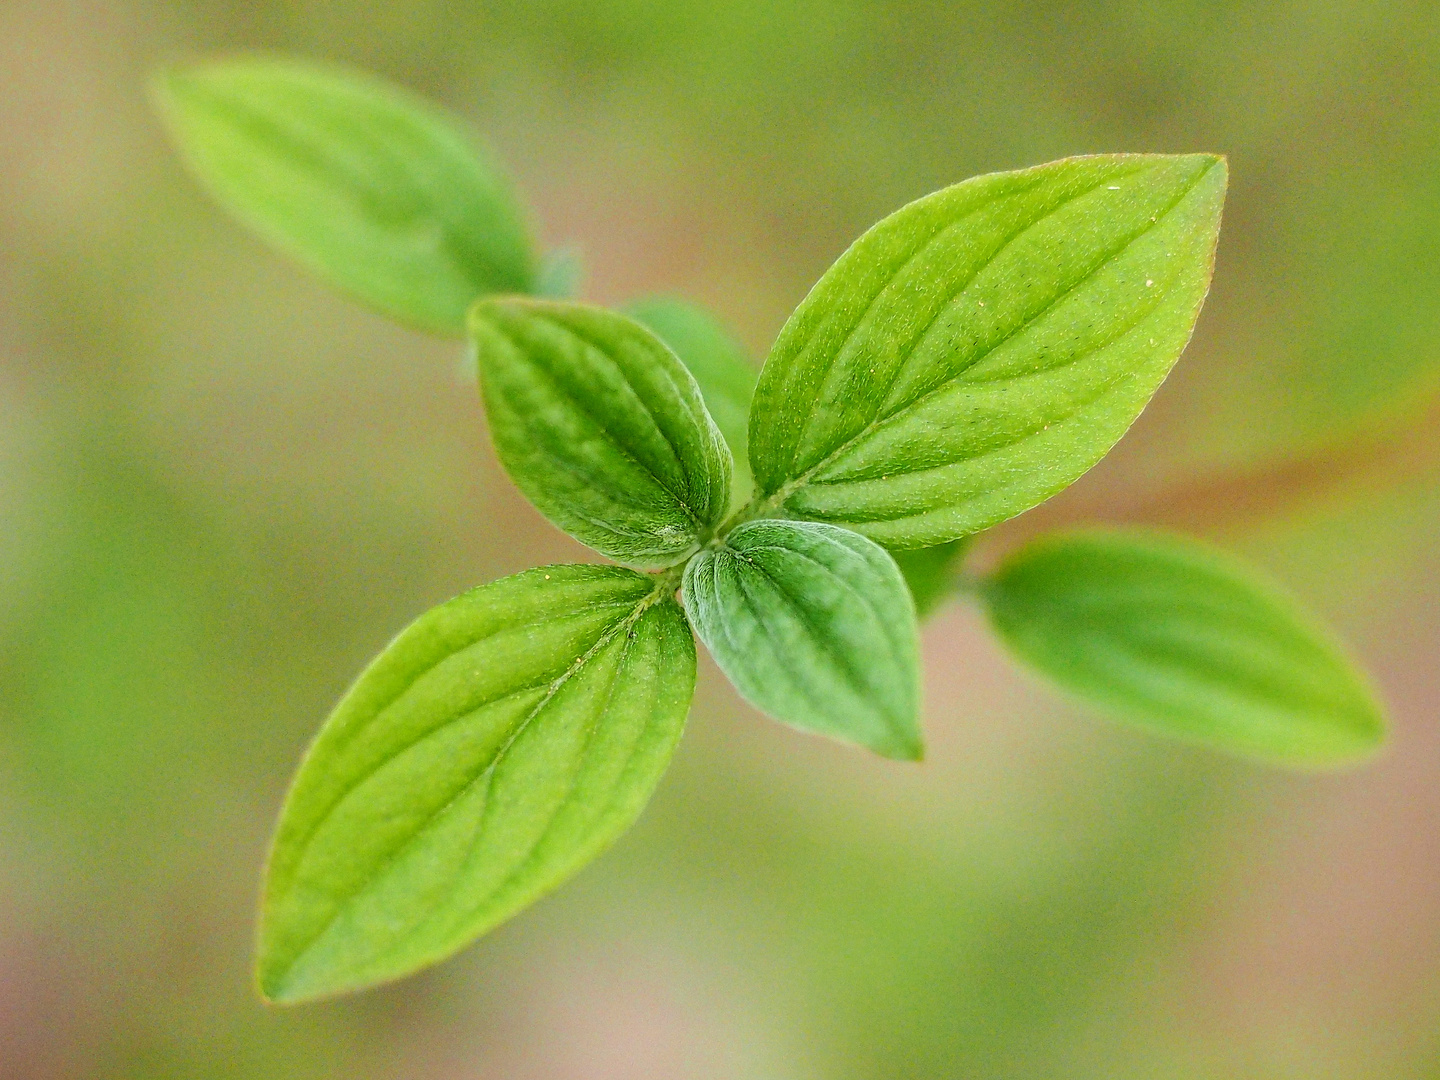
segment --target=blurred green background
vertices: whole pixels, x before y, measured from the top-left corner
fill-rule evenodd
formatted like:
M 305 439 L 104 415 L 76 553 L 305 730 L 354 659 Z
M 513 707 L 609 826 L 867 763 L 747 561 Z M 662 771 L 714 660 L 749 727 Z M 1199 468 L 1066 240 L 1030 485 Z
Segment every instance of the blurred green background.
M 1440 1078 L 1440 438 L 1440 5 L 1397 2 L 786 0 L 479 0 L 3 0 L 0 35 L 0 1077 L 318 1077 L 495 1080 L 1022 1078 L 1132 1080 Z M 454 347 L 409 334 L 339 299 L 229 222 L 184 174 L 147 109 L 143 80 L 156 65 L 241 48 L 352 62 L 432 95 L 467 117 L 513 169 L 548 244 L 578 243 L 590 268 L 586 296 L 610 303 L 670 290 L 712 306 L 759 357 L 807 287 L 859 231 L 911 198 L 970 175 L 1088 151 L 1225 151 L 1233 178 L 1214 289 L 1190 350 L 1151 408 L 1107 463 L 1031 520 L 1149 520 L 1206 534 L 1270 567 L 1343 630 L 1394 708 L 1393 745 L 1377 764 L 1335 777 L 1283 775 L 1149 739 L 1074 709 L 1008 666 L 972 611 L 953 605 L 926 629 L 928 762 L 901 767 L 782 729 L 740 705 L 706 661 L 687 739 L 642 824 L 568 887 L 434 972 L 369 995 L 291 1011 L 262 1008 L 248 985 L 253 909 L 267 834 L 298 753 L 358 668 L 413 615 L 463 588 L 536 563 L 584 557 L 525 504 L 496 467 Z

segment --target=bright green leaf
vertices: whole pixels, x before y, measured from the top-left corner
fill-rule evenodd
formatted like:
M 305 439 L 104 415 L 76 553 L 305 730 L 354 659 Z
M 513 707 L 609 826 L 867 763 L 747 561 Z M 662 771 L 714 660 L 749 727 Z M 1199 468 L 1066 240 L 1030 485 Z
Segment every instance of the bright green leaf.
M 648 327 L 670 346 L 695 377 L 708 409 L 732 451 L 735 467 L 731 499 L 738 504 L 749 498 L 752 485 L 748 462 L 748 437 L 749 411 L 759 371 L 720 324 L 702 308 L 681 300 L 665 297 L 652 297 L 627 305 L 626 313 Z
M 482 293 L 529 291 L 533 281 L 532 251 L 524 221 L 509 186 L 453 119 L 422 101 L 367 76 L 285 60 L 249 58 L 216 62 L 167 72 L 156 80 L 156 96 L 175 139 L 197 176 L 228 209 L 271 242 L 367 304 L 406 323 L 441 334 L 463 336 L 467 307 Z
M 668 566 L 689 556 L 727 513 L 732 459 L 692 376 L 659 338 L 633 320 L 600 308 L 556 301 L 498 298 L 478 302 L 472 310 L 471 327 L 491 434 L 500 458 L 519 487 L 555 525 L 603 554 L 639 566 Z
M 1152 731 L 1283 764 L 1306 766 L 1346 763 L 1373 751 L 1383 739 L 1384 719 L 1370 688 L 1335 643 L 1290 599 L 1250 569 L 1205 546 L 1175 538 L 1144 534 L 1085 532 L 1044 537 L 1011 556 L 984 589 L 995 628 L 1017 655 L 1064 687 Z
M 750 421 L 750 456 L 758 492 L 790 516 L 845 524 L 892 548 L 928 546 L 971 534 L 1024 511 L 1066 487 L 1106 454 L 1144 407 L 1186 345 L 1208 287 L 1226 182 L 1226 164 L 1217 157 L 1116 155 L 1069 159 L 1022 171 L 978 177 L 914 202 L 869 230 L 827 272 L 785 325 L 762 372 Z
M 918 617 L 924 619 L 955 591 L 960 564 L 973 538 L 967 537 L 936 546 L 891 552 L 912 596 Z
M 406 974 L 447 956 L 550 890 L 605 848 L 638 817 L 669 761 L 691 701 L 695 669 L 694 642 L 677 603 L 652 579 L 618 567 L 564 566 L 532 570 L 473 590 L 427 613 L 405 630 L 366 670 L 329 718 L 301 766 L 277 829 L 264 893 L 259 952 L 259 986 L 270 1000 L 292 1001 L 356 989 Z
M 923 753 L 919 719 L 919 665 L 913 604 L 895 563 L 882 548 L 852 531 L 815 523 L 758 519 L 736 527 L 721 545 L 706 548 L 687 565 L 684 580 L 684 602 L 697 632 L 725 673 L 749 702 L 784 723 L 863 745 L 887 757 L 917 761 Z

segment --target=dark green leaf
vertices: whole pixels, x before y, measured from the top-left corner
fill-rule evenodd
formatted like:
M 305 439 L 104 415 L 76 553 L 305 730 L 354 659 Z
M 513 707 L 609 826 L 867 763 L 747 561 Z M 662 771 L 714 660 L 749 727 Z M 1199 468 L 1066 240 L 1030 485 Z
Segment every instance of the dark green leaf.
M 694 376 L 700 388 L 707 407 L 731 450 L 735 465 L 732 487 L 732 501 L 738 504 L 748 499 L 752 487 L 748 462 L 748 434 L 749 412 L 758 374 L 757 369 L 720 324 L 703 309 L 681 300 L 656 296 L 627 305 L 626 312 L 652 330 L 671 347 Z
M 1294 602 L 1242 564 L 1193 542 L 1153 535 L 1089 532 L 1045 537 L 1005 561 L 985 589 L 995 628 L 1017 655 L 1065 687 L 1153 731 L 1284 764 L 1304 766 L 1344 763 L 1372 752 L 1383 740 L 1384 720 L 1370 688 L 1335 643 Z
M 893 548 L 927 546 L 977 532 L 1040 503 L 1075 480 L 1106 453 L 1139 414 L 1187 343 L 1208 286 L 1226 182 L 1226 164 L 1216 157 L 1119 155 L 1069 159 L 1022 171 L 978 177 L 921 199 L 871 228 L 830 269 L 785 325 L 762 372 L 750 421 L 750 456 L 758 492 L 787 515 L 847 525 Z
M 259 952 L 259 985 L 270 1000 L 292 1001 L 351 990 L 403 975 L 442 959 L 551 889 L 604 849 L 638 817 L 668 763 L 688 710 L 696 667 L 693 640 L 677 603 L 647 577 L 617 567 L 565 566 L 533 570 L 473 590 L 429 612 L 409 627 L 370 665 L 325 724 L 299 771 L 277 830 L 264 893 Z
M 919 720 L 919 665 L 913 604 L 895 563 L 882 548 L 852 531 L 815 523 L 759 519 L 735 527 L 722 545 L 705 548 L 685 569 L 684 600 L 696 630 L 718 664 L 749 702 L 785 723 L 863 745 L 887 757 L 918 761 L 923 752 Z
M 611 557 L 640 566 L 668 566 L 692 554 L 728 511 L 731 458 L 691 375 L 659 338 L 633 320 L 600 308 L 554 301 L 497 298 L 476 304 L 470 321 L 491 433 L 500 458 L 519 487 L 552 522 L 582 542 Z
M 366 76 L 284 60 L 251 58 L 211 63 L 164 73 L 155 83 L 161 110 L 192 169 L 226 207 L 260 234 L 329 280 L 380 311 L 423 329 L 454 336 L 464 335 L 466 310 L 477 295 L 529 290 L 534 280 L 528 233 L 510 187 L 449 116 L 402 92 Z
M 939 545 L 923 548 L 891 552 L 914 600 L 917 616 L 923 619 L 935 610 L 954 591 L 961 561 L 973 538 L 967 537 Z

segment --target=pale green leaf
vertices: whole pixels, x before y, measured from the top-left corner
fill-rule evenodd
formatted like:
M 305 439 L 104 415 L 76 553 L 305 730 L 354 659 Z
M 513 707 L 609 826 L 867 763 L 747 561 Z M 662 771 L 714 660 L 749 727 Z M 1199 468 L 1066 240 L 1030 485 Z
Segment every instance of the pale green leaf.
M 642 567 L 675 564 L 694 552 L 725 515 L 729 502 L 731 458 L 691 375 L 668 348 L 647 329 L 627 317 L 596 307 L 554 301 L 497 298 L 478 302 L 472 311 L 471 330 L 492 438 L 500 458 L 518 486 L 555 525 L 607 556 Z
M 721 325 L 704 309 L 679 299 L 652 296 L 626 306 L 626 313 L 647 326 L 669 345 L 695 377 L 708 409 L 732 452 L 735 468 L 732 484 L 732 502 L 738 504 L 748 499 L 752 488 L 748 460 L 748 435 L 749 411 L 759 371 Z
M 822 278 L 783 328 L 760 377 L 750 423 L 750 456 L 757 489 L 771 511 L 847 525 L 892 548 L 927 546 L 972 534 L 1032 507 L 1070 484 L 1104 455 L 1132 423 L 1183 351 L 1208 288 L 1226 182 L 1226 164 L 1214 156 L 1115 155 L 1068 159 L 1026 170 L 978 177 L 919 200 L 880 222 L 856 242 Z
M 597 855 L 637 818 L 667 765 L 688 711 L 696 668 L 693 640 L 677 603 L 650 578 L 618 567 L 564 566 L 533 570 L 480 587 L 428 612 L 408 628 L 367 668 L 327 721 L 300 768 L 278 826 L 264 890 L 258 964 L 260 987 L 269 1000 L 292 1001 L 352 990 L 400 976 L 438 961 L 535 900 Z
M 441 334 L 462 336 L 469 304 L 484 293 L 529 291 L 534 277 L 530 242 L 523 218 L 508 184 L 455 120 L 426 103 L 370 77 L 333 68 L 276 59 L 249 58 L 207 63 L 163 73 L 154 83 L 160 108 L 178 145 L 196 175 L 226 207 L 265 238 L 363 302 L 406 323 Z
M 918 618 L 925 618 L 944 602 L 955 590 L 962 560 L 973 538 L 967 537 L 936 546 L 891 552 L 912 596 Z
M 1311 766 L 1346 763 L 1372 752 L 1383 740 L 1384 719 L 1372 691 L 1332 638 L 1275 586 L 1235 560 L 1195 542 L 1151 534 L 1086 532 L 1046 536 L 1023 549 L 1001 565 L 984 590 L 995 628 L 1014 653 L 1062 686 L 1152 731 L 1283 764 Z
M 568 300 L 577 296 L 585 276 L 585 265 L 579 249 L 572 246 L 552 250 L 542 257 L 536 275 L 534 294 L 547 299 Z
M 747 701 L 784 723 L 859 744 L 887 757 L 917 761 L 923 753 L 919 717 L 919 664 L 913 603 L 895 563 L 883 549 L 856 533 L 824 524 L 758 519 L 736 527 L 721 545 L 707 547 L 687 565 L 684 580 L 684 602 L 696 631 L 723 670 Z

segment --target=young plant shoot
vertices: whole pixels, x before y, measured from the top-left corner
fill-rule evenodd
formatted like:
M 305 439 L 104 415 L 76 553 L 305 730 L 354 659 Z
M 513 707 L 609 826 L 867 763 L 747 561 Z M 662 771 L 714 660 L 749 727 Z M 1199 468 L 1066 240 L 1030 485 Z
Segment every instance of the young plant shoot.
M 368 77 L 288 61 L 237 59 L 171 71 L 156 80 L 156 101 L 193 173 L 242 221 L 358 300 L 413 327 L 469 339 L 495 452 L 518 487 L 555 526 L 618 565 L 547 566 L 480 586 L 417 618 L 368 666 L 320 729 L 285 800 L 268 867 L 260 916 L 258 983 L 266 999 L 285 1003 L 366 988 L 441 960 L 564 881 L 634 822 L 663 775 L 683 728 L 695 684 L 697 635 L 746 701 L 780 721 L 907 762 L 923 757 L 917 620 L 954 593 L 970 538 L 1055 496 L 1099 461 L 1134 422 L 1187 345 L 1209 286 L 1227 181 L 1226 161 L 1212 154 L 1087 156 L 966 180 L 898 209 L 854 242 L 790 316 L 759 373 L 708 314 L 682 301 L 650 298 L 619 312 L 570 301 L 575 260 L 539 257 L 511 187 L 452 117 Z M 1040 537 L 968 588 L 1016 659 L 1065 689 L 1147 729 L 1280 765 L 1345 765 L 1375 750 L 1385 726 L 1373 693 L 1333 640 L 1277 588 L 1226 556 L 1193 542 L 1146 533 L 1088 531 Z

